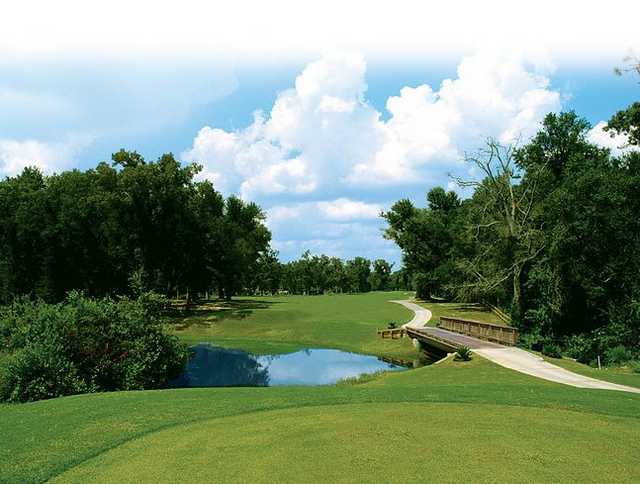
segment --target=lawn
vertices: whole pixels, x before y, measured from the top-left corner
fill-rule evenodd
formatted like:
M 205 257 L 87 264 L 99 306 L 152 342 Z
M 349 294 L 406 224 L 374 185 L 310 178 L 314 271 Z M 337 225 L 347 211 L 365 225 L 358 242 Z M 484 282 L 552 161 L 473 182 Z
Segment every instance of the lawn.
M 426 482 L 640 482 L 637 460 L 640 452 L 640 396 L 621 392 L 579 389 L 536 379 L 493 364 L 477 356 L 469 363 L 448 359 L 437 365 L 362 379 L 359 383 L 312 387 L 200 388 L 80 395 L 26 404 L 0 405 L 0 483 L 65 482 Z M 283 351 L 306 347 L 331 347 L 361 352 L 407 355 L 414 351 L 408 341 L 377 339 L 374 330 L 392 320 L 403 322 L 411 318 L 410 312 L 386 300 L 403 298 L 397 293 L 377 293 L 358 296 L 317 296 L 244 299 L 220 310 L 209 310 L 180 321 L 180 335 L 190 341 L 211 341 L 261 352 Z
M 29 404 L 0 406 L 0 429 L 4 444 L 0 448 L 0 482 L 40 482 L 54 477 L 54 482 L 289 482 L 294 481 L 383 482 L 465 481 L 478 482 L 638 482 L 640 474 L 636 459 L 640 453 L 640 396 L 617 392 L 577 389 L 530 378 L 477 358 L 468 363 L 450 361 L 397 374 L 386 374 L 364 384 L 319 387 L 223 388 L 111 393 L 68 397 Z
M 409 340 L 383 340 L 376 335 L 376 329 L 385 328 L 391 320 L 399 325 L 409 321 L 413 315 L 411 311 L 398 304 L 387 302 L 393 299 L 411 299 L 414 293 L 398 292 L 374 292 L 365 294 L 345 295 L 285 296 L 241 298 L 230 303 L 216 302 L 211 305 L 220 308 L 196 312 L 191 315 L 175 319 L 171 327 L 176 334 L 188 342 L 194 343 L 210 341 L 222 346 L 244 349 L 255 354 L 268 354 L 289 352 L 305 348 L 331 348 L 361 353 L 400 358 L 411 360 L 417 357 L 417 353 Z
M 539 354 L 540 356 L 551 363 L 564 368 L 570 371 L 594 378 L 619 384 L 631 386 L 640 388 L 640 374 L 633 372 L 630 368 L 608 367 L 603 367 L 601 370 L 568 358 L 554 358 Z

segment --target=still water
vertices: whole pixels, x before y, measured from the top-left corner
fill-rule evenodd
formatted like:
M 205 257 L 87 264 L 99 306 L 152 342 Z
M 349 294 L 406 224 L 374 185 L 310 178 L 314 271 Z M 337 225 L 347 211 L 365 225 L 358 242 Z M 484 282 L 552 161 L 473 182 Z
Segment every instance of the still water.
M 382 371 L 403 371 L 406 367 L 390 363 L 373 356 L 357 354 L 330 349 L 309 349 L 287 354 L 258 356 L 239 350 L 221 348 L 207 343 L 202 343 L 192 347 L 193 355 L 184 373 L 170 383 L 171 387 L 205 387 L 250 386 L 305 385 L 321 385 L 332 384 L 342 379 Z

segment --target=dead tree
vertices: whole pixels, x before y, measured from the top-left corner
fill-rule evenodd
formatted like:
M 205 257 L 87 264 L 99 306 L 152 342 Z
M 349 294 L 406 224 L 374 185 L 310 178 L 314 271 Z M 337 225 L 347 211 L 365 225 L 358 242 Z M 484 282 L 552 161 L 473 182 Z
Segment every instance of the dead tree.
M 467 273 L 471 275 L 471 279 L 463 290 L 487 293 L 506 282 L 511 281 L 513 295 L 512 304 L 512 316 L 515 321 L 521 321 L 524 304 L 522 296 L 523 272 L 528 263 L 537 257 L 545 247 L 540 225 L 536 227 L 532 220 L 535 203 L 538 197 L 538 183 L 540 176 L 546 167 L 537 168 L 534 173 L 528 173 L 524 182 L 514 160 L 514 153 L 517 148 L 513 145 L 503 145 L 493 139 L 488 139 L 485 147 L 472 154 L 465 154 L 465 161 L 479 170 L 484 179 L 465 180 L 453 177 L 461 188 L 473 188 L 479 205 L 469 228 L 477 243 L 490 232 L 493 237 L 503 242 L 508 251 L 507 258 L 510 262 L 508 266 L 487 268 L 486 260 L 489 252 L 495 249 L 489 244 L 477 244 L 481 249 L 480 253 L 472 259 L 465 262 Z

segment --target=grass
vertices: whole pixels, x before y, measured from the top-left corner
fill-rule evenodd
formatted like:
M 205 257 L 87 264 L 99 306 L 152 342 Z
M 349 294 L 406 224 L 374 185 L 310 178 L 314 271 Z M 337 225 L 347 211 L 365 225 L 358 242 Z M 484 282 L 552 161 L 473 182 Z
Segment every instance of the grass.
M 481 305 L 469 303 L 435 303 L 424 301 L 416 301 L 418 304 L 432 312 L 433 316 L 428 325 L 436 326 L 442 316 L 456 318 L 469 319 L 484 322 L 504 325 L 505 323 L 501 320 L 489 309 Z
M 549 362 L 573 372 L 586 376 L 614 383 L 640 388 L 640 373 L 633 372 L 630 368 L 608 367 L 604 367 L 601 369 L 594 368 L 588 365 L 580 363 L 570 358 L 554 358 L 540 354 L 540 356 Z
M 347 351 L 406 359 L 414 359 L 418 354 L 409 340 L 383 340 L 376 335 L 376 329 L 385 328 L 391 320 L 399 325 L 409 321 L 412 317 L 412 312 L 400 305 L 387 302 L 393 299 L 410 299 L 414 294 L 402 292 L 373 292 L 364 294 L 350 295 L 286 296 L 242 298 L 229 304 L 217 303 L 222 309 L 202 311 L 174 320 L 173 331 L 181 338 L 192 343 L 211 341 L 222 346 L 244 349 L 255 354 L 267 354 L 284 353 L 312 347 L 333 348 Z
M 447 359 L 438 364 L 409 371 L 377 374 L 322 387 L 210 388 L 89 394 L 19 405 L 0 405 L 0 483 L 61 482 L 329 482 L 639 482 L 637 458 L 640 453 L 640 396 L 619 392 L 573 388 L 526 376 L 476 357 L 468 363 Z M 230 343 L 267 352 L 306 344 L 360 351 L 403 352 L 405 341 L 375 339 L 375 329 L 392 319 L 411 318 L 401 307 L 384 302 L 398 293 L 355 296 L 328 296 L 300 298 L 252 298 L 225 309 L 226 313 L 208 311 L 181 321 L 181 337 Z M 201 322 L 215 315 L 216 322 Z
M 450 481 L 495 482 L 638 482 L 640 471 L 636 464 L 640 449 L 640 396 L 623 393 L 572 388 L 535 379 L 475 358 L 470 362 L 460 363 L 450 360 L 437 365 L 400 373 L 388 373 L 362 384 L 321 387 L 219 388 L 110 393 L 69 397 L 29 404 L 0 406 L 0 430 L 4 440 L 0 450 L 0 482 L 29 483 L 55 478 L 54 482 L 188 482 L 201 480 L 223 482 L 351 481 L 364 482 Z

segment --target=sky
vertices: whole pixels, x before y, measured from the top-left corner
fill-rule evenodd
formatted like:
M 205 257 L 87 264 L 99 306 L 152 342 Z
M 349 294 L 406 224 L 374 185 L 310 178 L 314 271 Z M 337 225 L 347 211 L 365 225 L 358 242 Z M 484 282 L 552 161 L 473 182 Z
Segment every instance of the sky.
M 385 225 L 379 214 L 404 197 L 424 207 L 426 191 L 437 185 L 456 189 L 449 176 L 473 177 L 463 153 L 478 149 L 489 135 L 505 143 L 524 142 L 534 134 L 546 113 L 572 109 L 592 123 L 591 140 L 617 150 L 623 141 L 606 136 L 601 129 L 612 114 L 639 99 L 640 85 L 634 75 L 614 76 L 613 68 L 624 65 L 623 57 L 640 53 L 640 36 L 635 25 L 640 9 L 631 2 L 614 0 L 604 3 L 542 1 L 428 2 L 327 1 L 314 4 L 289 1 L 254 2 L 239 0 L 225 6 L 220 2 L 127 2 L 25 1 L 4 7 L 0 22 L 0 176 L 13 176 L 32 164 L 48 173 L 93 167 L 121 148 L 139 151 L 149 160 L 171 151 L 184 163 L 197 162 L 204 167 L 199 177 L 211 180 L 219 191 L 257 202 L 264 208 L 275 246 L 284 261 L 297 257 L 305 250 L 348 258 L 360 255 L 373 259 L 383 257 L 400 265 L 400 250 L 381 236 Z

